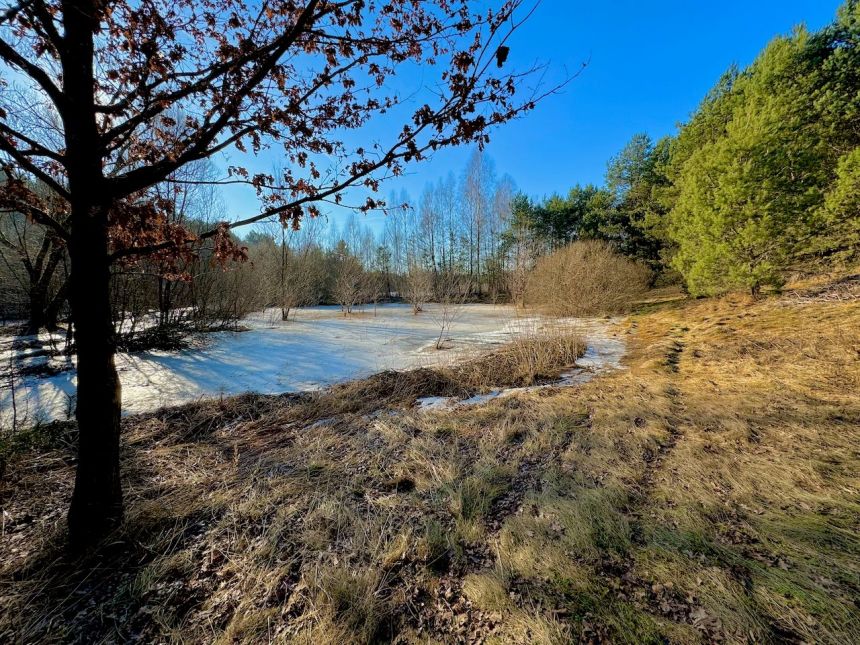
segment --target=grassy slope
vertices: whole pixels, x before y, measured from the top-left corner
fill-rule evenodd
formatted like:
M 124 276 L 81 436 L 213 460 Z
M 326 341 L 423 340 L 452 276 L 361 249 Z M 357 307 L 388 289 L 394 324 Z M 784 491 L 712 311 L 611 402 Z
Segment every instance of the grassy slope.
M 146 640 L 347 642 L 396 639 L 401 642 L 733 641 L 860 642 L 860 304 L 855 286 L 808 287 L 800 292 L 753 303 L 738 298 L 654 303 L 620 328 L 629 340 L 628 368 L 573 389 L 547 389 L 456 412 L 413 413 L 406 404 L 427 388 L 428 377 L 381 376 L 314 397 L 245 397 L 166 411 L 134 420 L 126 432 L 128 519 L 122 531 L 83 566 L 69 566 L 60 556 L 62 513 L 73 478 L 68 452 L 58 449 L 30 453 L 9 463 L 2 500 L 12 519 L 0 540 L 0 641 L 141 638 Z M 452 391 L 445 379 L 431 384 L 432 394 Z

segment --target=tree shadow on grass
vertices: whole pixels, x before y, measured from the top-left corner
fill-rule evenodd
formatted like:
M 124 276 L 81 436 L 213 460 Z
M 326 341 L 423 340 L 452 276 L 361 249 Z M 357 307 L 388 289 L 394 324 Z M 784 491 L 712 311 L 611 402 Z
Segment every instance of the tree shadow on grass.
M 39 505 L 51 506 L 51 522 L 36 519 L 19 527 L 31 539 L 26 555 L 0 565 L 0 576 L 6 580 L 0 604 L 0 641 L 46 641 L 82 642 L 155 638 L 178 626 L 220 587 L 223 554 L 203 551 L 208 543 L 203 537 L 224 522 L 228 512 L 238 523 L 237 504 L 267 487 L 301 480 L 302 486 L 324 488 L 339 480 L 339 464 L 348 448 L 348 436 L 364 426 L 350 422 L 385 406 L 409 405 L 424 387 L 449 394 L 456 388 L 446 377 L 433 373 L 412 374 L 382 373 L 366 380 L 338 386 L 324 392 L 265 396 L 253 394 L 188 404 L 123 419 L 122 466 L 126 511 L 124 523 L 89 553 L 74 558 L 65 551 L 65 513 L 71 493 L 76 458 L 73 441 L 61 450 L 54 446 L 33 447 L 11 466 L 22 471 L 4 498 L 18 498 L 21 514 L 47 515 Z M 298 435 L 309 437 L 322 433 L 334 448 L 328 451 L 331 465 L 315 463 L 288 448 Z M 266 529 L 262 522 L 260 528 L 242 526 L 243 538 L 262 535 Z M 24 460 L 45 460 L 46 468 L 31 472 L 24 467 Z M 279 510 L 274 506 L 260 511 L 267 518 Z M 337 416 L 336 423 L 318 423 Z M 26 511 L 27 504 L 40 510 Z

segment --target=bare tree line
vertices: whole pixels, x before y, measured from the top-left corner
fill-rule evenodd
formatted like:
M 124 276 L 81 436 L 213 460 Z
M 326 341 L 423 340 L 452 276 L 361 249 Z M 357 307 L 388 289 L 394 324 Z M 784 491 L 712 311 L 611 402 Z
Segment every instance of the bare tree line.
M 271 229 L 256 232 L 247 239 L 251 260 L 265 255 L 261 250 L 273 245 L 278 248 L 281 258 L 280 268 L 268 268 L 268 274 L 285 290 L 290 283 L 300 289 L 305 296 L 297 300 L 285 295 L 278 300 L 269 299 L 269 306 L 281 306 L 285 311 L 300 304 L 338 303 L 347 315 L 356 305 L 395 299 L 409 302 L 417 315 L 425 303 L 491 299 L 494 303 L 512 295 L 512 277 L 532 264 L 534 259 L 523 256 L 526 246 L 513 243 L 510 234 L 515 187 L 509 176 L 497 177 L 492 162 L 484 152 L 475 150 L 461 176 L 457 178 L 453 173 L 426 186 L 417 203 L 405 192 L 390 195 L 385 221 L 380 231 L 376 231 L 352 214 L 339 228 L 330 226 L 327 237 L 315 230 L 302 236 L 301 244 L 291 243 L 300 233 L 283 234 Z
M 288 321 L 297 307 L 336 303 L 347 316 L 358 306 L 396 300 L 408 302 L 417 315 L 429 301 L 444 304 L 442 331 L 449 328 L 456 304 L 472 300 L 522 299 L 524 274 L 534 263 L 534 253 L 513 234 L 514 182 L 507 176 L 497 177 L 493 162 L 483 151 L 475 149 L 459 177 L 452 173 L 427 185 L 417 202 L 404 192 L 390 196 L 383 226 L 374 229 L 355 214 L 348 215 L 340 225 L 323 217 L 305 219 L 301 227 L 284 226 L 278 221 L 260 223 L 236 243 L 245 246 L 248 262 L 215 263 L 214 241 L 203 242 L 200 252 L 185 257 L 174 254 L 117 262 L 112 269 L 111 298 L 114 326 L 126 347 L 170 345 L 175 331 L 235 328 L 249 312 L 266 308 L 279 309 L 281 321 Z M 41 328 L 56 330 L 62 320 L 69 323 L 66 290 L 69 274 L 66 246 L 43 227 L 37 227 L 22 213 L 4 211 L 0 217 L 0 292 L 4 294 L 2 316 L 5 320 L 26 320 L 21 331 L 32 335 Z M 209 161 L 185 166 L 150 190 L 154 199 L 169 206 L 161 214 L 167 225 L 203 231 L 225 216 L 219 190 L 210 183 L 217 171 Z

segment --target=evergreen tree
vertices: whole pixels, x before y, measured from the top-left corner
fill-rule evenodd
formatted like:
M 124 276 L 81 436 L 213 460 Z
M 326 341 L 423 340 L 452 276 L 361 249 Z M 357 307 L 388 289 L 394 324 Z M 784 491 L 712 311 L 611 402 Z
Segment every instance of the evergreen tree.
M 837 170 L 837 178 L 827 195 L 823 206 L 819 214 L 821 235 L 812 240 L 810 250 L 817 255 L 832 260 L 844 262 L 855 262 L 860 254 L 860 146 L 840 159 Z
M 621 253 L 643 262 L 656 272 L 660 271 L 663 265 L 661 254 L 663 243 L 660 233 L 665 212 L 660 191 L 668 185 L 668 179 L 664 173 L 665 158 L 668 153 L 668 140 L 661 140 L 656 146 L 647 134 L 641 133 L 634 136 L 608 165 L 606 179 L 607 187 L 614 200 L 612 207 L 602 209 L 604 221 L 600 227 L 600 237 L 611 241 Z
M 821 252 L 821 228 L 832 211 L 822 207 L 838 174 L 839 158 L 857 146 L 857 128 L 858 58 L 857 2 L 845 4 L 836 24 L 814 35 L 799 27 L 791 36 L 774 39 L 748 70 L 728 73 L 677 139 L 671 164 L 678 196 L 670 217 L 670 234 L 678 249 L 673 261 L 693 294 L 713 294 L 744 287 L 755 293 L 764 285 L 780 286 L 786 269 L 811 251 Z M 845 162 L 842 176 L 851 176 L 850 162 Z

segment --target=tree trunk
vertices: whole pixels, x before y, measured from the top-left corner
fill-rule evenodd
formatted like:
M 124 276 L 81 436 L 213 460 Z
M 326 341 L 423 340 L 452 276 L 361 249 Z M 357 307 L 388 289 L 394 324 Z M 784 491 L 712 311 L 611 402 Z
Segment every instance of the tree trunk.
M 62 287 L 52 300 L 48 298 L 54 274 L 65 252 L 64 247 L 57 243 L 56 239 L 46 236 L 41 250 L 35 262 L 25 261 L 25 269 L 28 275 L 29 285 L 29 300 L 28 321 L 23 333 L 27 335 L 37 334 L 43 327 L 51 331 L 55 331 L 57 317 L 65 295 Z M 50 249 L 46 263 L 44 258 Z
M 75 325 L 75 341 L 77 353 L 77 400 L 76 415 L 79 431 L 78 461 L 74 491 L 68 517 L 70 546 L 81 548 L 92 544 L 121 521 L 123 510 L 119 465 L 121 389 L 114 363 L 115 339 L 110 309 L 107 218 L 102 209 L 90 208 L 85 214 L 72 209 L 72 243 L 70 249 L 72 270 L 71 297 L 72 314 Z
M 70 281 L 68 276 L 54 297 L 47 306 L 45 312 L 45 326 L 48 331 L 57 331 L 58 327 L 58 322 L 60 311 L 67 300 Z
M 37 334 L 42 327 L 45 326 L 45 316 L 47 295 L 41 283 L 36 279 L 31 277 L 31 281 L 29 291 L 29 306 L 28 321 L 24 331 L 24 335 L 32 335 Z
M 167 320 L 167 316 L 165 307 L 164 288 L 164 279 L 160 275 L 157 279 L 157 295 L 159 307 L 159 327 L 165 327 Z
M 62 0 L 61 6 L 65 31 L 64 47 L 61 51 L 64 103 L 61 113 L 66 141 L 71 231 L 69 250 L 71 265 L 70 299 L 77 355 L 77 397 L 76 416 L 79 432 L 76 480 L 68 517 L 70 547 L 76 551 L 93 545 L 121 520 L 123 512 L 119 458 L 121 398 L 119 379 L 114 364 L 115 338 L 111 312 L 108 219 L 113 200 L 105 192 L 102 162 L 103 150 L 96 121 L 94 86 L 94 39 L 103 5 L 93 0 Z
M 481 259 L 481 246 L 480 223 L 477 230 L 476 245 L 476 268 L 475 268 L 477 283 L 477 294 L 480 299 L 482 295 Z

